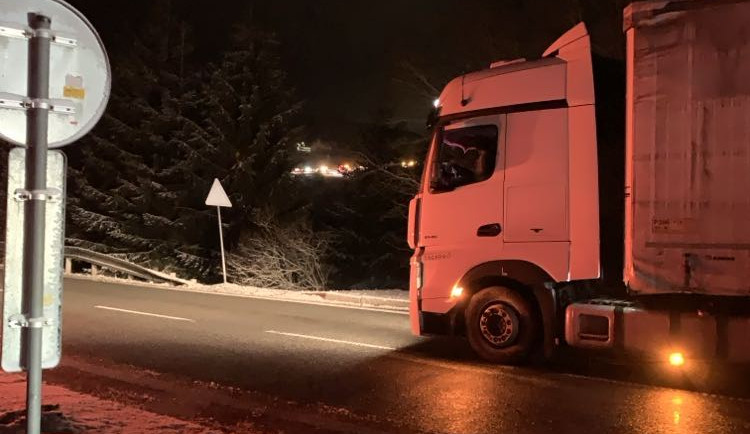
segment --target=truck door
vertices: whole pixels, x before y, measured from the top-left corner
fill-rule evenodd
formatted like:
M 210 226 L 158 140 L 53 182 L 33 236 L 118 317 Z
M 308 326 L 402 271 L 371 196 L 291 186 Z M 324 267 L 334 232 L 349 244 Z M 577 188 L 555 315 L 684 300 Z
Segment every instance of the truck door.
M 418 246 L 424 247 L 425 285 L 424 298 L 443 298 L 468 266 L 496 257 L 502 248 L 503 232 L 503 198 L 506 114 L 467 119 L 449 123 L 437 130 L 433 144 L 421 196 Z

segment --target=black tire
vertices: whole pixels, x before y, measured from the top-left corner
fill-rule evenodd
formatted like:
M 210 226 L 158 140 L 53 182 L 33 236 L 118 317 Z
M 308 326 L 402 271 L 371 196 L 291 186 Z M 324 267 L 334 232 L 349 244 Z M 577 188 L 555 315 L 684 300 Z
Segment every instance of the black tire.
M 466 312 L 466 335 L 473 350 L 482 358 L 493 363 L 508 364 L 517 364 L 525 362 L 534 348 L 539 328 L 531 303 L 517 292 L 502 286 L 492 286 L 484 289 L 475 294 L 470 300 Z

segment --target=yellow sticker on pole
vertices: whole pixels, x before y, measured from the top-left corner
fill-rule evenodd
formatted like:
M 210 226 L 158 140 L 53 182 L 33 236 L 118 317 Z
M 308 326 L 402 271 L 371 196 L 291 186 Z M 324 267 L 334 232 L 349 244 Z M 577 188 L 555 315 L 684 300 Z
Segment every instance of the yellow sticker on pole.
M 85 99 L 85 90 L 83 86 L 83 76 L 76 76 L 68 74 L 65 79 L 65 84 L 63 90 L 63 97 L 68 98 L 81 99 Z
M 77 87 L 69 86 L 64 86 L 63 93 L 64 98 L 85 99 L 85 89 Z

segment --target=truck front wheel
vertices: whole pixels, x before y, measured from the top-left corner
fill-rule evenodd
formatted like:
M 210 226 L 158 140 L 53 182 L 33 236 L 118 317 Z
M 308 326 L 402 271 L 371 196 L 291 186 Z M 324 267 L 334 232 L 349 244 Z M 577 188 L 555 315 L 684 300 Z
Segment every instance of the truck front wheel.
M 471 346 L 476 353 L 487 361 L 505 364 L 517 364 L 526 360 L 533 348 L 538 327 L 535 320 L 531 304 L 517 292 L 501 286 L 496 286 L 483 289 L 472 297 L 466 311 L 466 333 Z

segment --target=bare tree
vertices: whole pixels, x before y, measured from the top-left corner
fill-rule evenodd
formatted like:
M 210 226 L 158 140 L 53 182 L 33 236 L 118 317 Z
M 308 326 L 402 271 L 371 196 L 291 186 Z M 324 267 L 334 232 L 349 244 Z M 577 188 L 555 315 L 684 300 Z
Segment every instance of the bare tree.
M 330 268 L 324 261 L 331 247 L 331 234 L 313 231 L 308 221 L 300 219 L 289 223 L 281 223 L 268 213 L 257 213 L 254 222 L 258 229 L 241 237 L 238 247 L 228 256 L 228 266 L 235 283 L 259 287 L 298 290 L 321 290 L 327 287 Z
M 429 77 L 425 71 L 417 67 L 411 61 L 405 60 L 399 63 L 401 74 L 393 79 L 396 83 L 401 84 L 417 95 L 429 101 L 439 95 L 442 86 L 435 84 L 442 82 L 442 78 L 437 80 L 433 77 Z
M 420 185 L 420 176 L 421 172 L 418 167 L 413 167 L 403 168 L 400 162 L 379 163 L 365 153 L 357 153 L 359 159 L 369 170 L 360 176 L 366 178 L 373 178 L 373 175 L 380 175 L 369 181 L 383 184 L 382 190 L 390 192 L 393 196 L 393 205 L 405 218 L 408 211 L 408 201 L 403 198 L 410 198 L 416 193 Z

